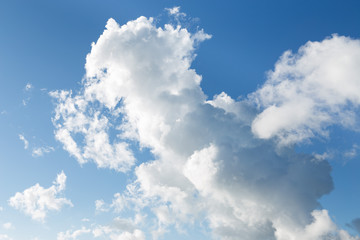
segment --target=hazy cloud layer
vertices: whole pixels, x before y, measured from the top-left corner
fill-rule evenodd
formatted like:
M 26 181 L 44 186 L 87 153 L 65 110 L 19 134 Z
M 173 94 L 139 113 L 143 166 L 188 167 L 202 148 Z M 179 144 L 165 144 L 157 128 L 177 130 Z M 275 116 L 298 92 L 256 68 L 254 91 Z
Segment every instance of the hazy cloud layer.
M 278 147 L 278 142 L 285 144 L 301 141 L 316 134 L 324 135 L 328 124 L 339 124 L 355 127 L 353 110 L 357 105 L 356 89 L 360 84 L 356 84 L 358 73 L 354 71 L 353 61 L 357 60 L 358 41 L 336 36 L 317 43 L 307 43 L 300 51 L 299 55 L 286 54 L 280 59 L 265 85 L 247 99 L 238 102 L 223 92 L 209 100 L 200 88 L 201 77 L 191 67 L 197 44 L 211 37 L 201 30 L 192 33 L 179 26 L 166 25 L 162 28 L 156 27 L 151 18 L 142 17 L 120 26 L 112 19 L 107 22 L 106 29 L 92 48 L 86 59 L 86 77 L 81 91 L 75 94 L 70 91 L 57 91 L 50 94 L 57 99 L 56 114 L 53 120 L 56 130 L 56 138 L 64 144 L 64 148 L 82 164 L 90 160 L 102 167 L 123 171 L 129 170 L 135 163 L 131 148 L 138 144 L 151 150 L 155 160 L 144 163 L 135 168 L 136 180 L 128 186 L 126 191 L 115 195 L 112 203 L 108 204 L 101 200 L 97 202 L 97 209 L 116 209 L 119 213 L 125 208 L 132 208 L 137 214 L 144 209 L 151 211 L 154 217 L 153 239 L 159 237 L 171 226 L 179 228 L 199 222 L 209 226 L 214 235 L 226 240 L 239 239 L 239 235 L 243 240 L 266 239 L 290 240 L 333 239 L 346 240 L 355 239 L 334 224 L 325 210 L 314 210 L 319 208 L 318 199 L 332 190 L 333 186 L 328 162 L 309 155 L 296 153 L 291 147 Z M 115 239 L 144 239 L 141 231 L 133 230 Z M 335 75 L 321 76 L 330 68 Z M 339 84 L 343 87 L 350 83 L 349 89 L 340 89 Z M 343 83 L 337 80 L 343 72 Z M 331 81 L 331 86 L 326 85 L 325 81 Z M 269 138 L 277 136 L 277 142 Z M 291 97 L 285 94 L 291 90 Z M 347 53 L 350 60 L 347 66 Z M 255 102 L 260 108 L 253 107 Z M 289 115 L 289 119 L 280 117 Z M 115 137 L 109 134 L 115 131 Z

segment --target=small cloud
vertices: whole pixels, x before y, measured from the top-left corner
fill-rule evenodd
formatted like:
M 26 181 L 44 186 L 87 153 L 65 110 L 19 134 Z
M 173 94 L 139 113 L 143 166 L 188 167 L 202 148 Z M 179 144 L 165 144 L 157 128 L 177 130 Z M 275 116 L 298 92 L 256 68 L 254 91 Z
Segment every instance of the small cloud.
M 353 158 L 357 156 L 358 155 L 358 151 L 360 148 L 360 146 L 356 145 L 358 144 L 354 144 L 351 149 L 348 150 L 344 153 L 344 157 L 352 159 Z
M 90 222 L 90 219 L 86 218 L 81 219 L 82 222 Z
M 27 83 L 25 87 L 25 91 L 29 91 L 34 88 L 32 84 L 31 83 Z
M 22 192 L 18 192 L 12 197 L 8 201 L 9 205 L 23 212 L 27 215 L 31 216 L 32 219 L 43 222 L 49 210 L 53 210 L 60 211 L 64 205 L 68 205 L 73 206 L 70 200 L 63 198 L 57 197 L 65 189 L 66 175 L 62 171 L 57 177 L 52 186 L 48 188 L 44 188 L 38 184 L 35 185 L 27 189 Z
M 12 238 L 5 234 L 0 234 L 0 240 L 12 240 Z
M 78 239 L 78 237 L 82 235 L 91 233 L 91 230 L 84 227 L 81 228 L 81 229 L 70 231 L 72 230 L 67 230 L 66 232 L 62 232 L 58 233 L 57 238 L 57 240 L 65 240 Z
M 168 11 L 169 14 L 177 17 L 181 16 L 185 17 L 187 15 L 184 13 L 180 12 L 180 6 L 176 6 L 172 8 L 165 8 L 167 12 Z
M 0 206 L 0 212 L 2 212 L 4 210 L 3 207 Z
M 12 224 L 11 222 L 8 222 L 3 224 L 3 228 L 8 230 L 11 229 L 15 229 L 15 228 Z
M 47 146 L 43 147 L 33 148 L 32 152 L 32 156 L 34 157 L 38 157 L 42 156 L 46 153 L 50 153 L 50 152 L 54 151 L 54 148 L 49 146 Z
M 24 142 L 24 149 L 28 149 L 29 142 L 27 140 L 22 134 L 19 134 L 19 139 Z
M 109 209 L 106 205 L 104 201 L 101 199 L 102 200 L 97 200 L 95 201 L 95 205 L 96 211 L 105 212 L 109 211 Z
M 314 156 L 316 160 L 321 161 L 322 161 L 333 158 L 333 154 L 326 152 L 325 152 L 322 154 L 314 153 L 313 156 Z

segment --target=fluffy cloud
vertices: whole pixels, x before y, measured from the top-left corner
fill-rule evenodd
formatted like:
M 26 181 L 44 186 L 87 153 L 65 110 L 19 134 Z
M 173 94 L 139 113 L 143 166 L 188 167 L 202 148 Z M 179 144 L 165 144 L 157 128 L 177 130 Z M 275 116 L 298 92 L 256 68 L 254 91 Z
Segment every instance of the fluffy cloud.
M 64 205 L 68 205 L 72 206 L 71 200 L 65 199 L 57 196 L 65 190 L 66 175 L 62 171 L 57 177 L 52 186 L 48 188 L 44 188 L 38 184 L 35 185 L 27 189 L 22 192 L 17 192 L 14 196 L 9 199 L 9 205 L 23 212 L 27 215 L 31 216 L 32 219 L 39 221 L 44 221 L 45 218 L 48 211 L 59 211 Z
M 357 110 L 360 104 L 360 71 L 359 67 L 360 61 L 360 41 L 341 36 L 334 35 L 320 42 L 309 42 L 300 48 L 295 54 L 290 51 L 285 52 L 276 64 L 275 69 L 268 74 L 268 79 L 264 85 L 252 95 L 253 100 L 258 103 L 262 111 L 255 119 L 252 125 L 253 132 L 259 137 L 265 139 L 277 137 L 281 144 L 289 144 L 303 141 L 316 135 L 326 136 L 330 133 L 326 130 L 329 125 L 337 124 L 347 128 L 359 130 Z
M 111 127 L 110 118 L 115 118 L 117 113 L 113 112 L 114 116 L 107 116 L 100 111 L 102 110 L 92 111 L 95 109 L 91 105 L 91 100 L 83 96 L 77 96 L 72 99 L 71 92 L 63 91 L 53 92 L 50 94 L 59 101 L 56 110 L 56 116 L 52 119 L 56 127 L 56 139 L 64 144 L 64 149 L 77 159 L 80 164 L 84 164 L 90 160 L 94 161 L 99 168 L 109 168 L 124 172 L 128 170 L 134 164 L 135 159 L 126 142 L 111 142 L 109 134 L 109 128 Z M 78 138 L 82 140 L 77 142 Z
M 277 120 L 277 116 L 267 115 L 274 108 L 272 95 L 262 89 L 277 89 L 281 81 L 270 80 L 248 100 L 236 101 L 224 92 L 209 100 L 200 88 L 201 77 L 191 67 L 197 44 L 211 37 L 201 30 L 191 33 L 183 28 L 166 25 L 162 28 L 156 27 L 151 18 L 141 17 L 120 27 L 112 18 L 107 22 L 106 29 L 92 48 L 86 59 L 86 77 L 81 91 L 74 95 L 69 91 L 56 91 L 51 94 L 57 99 L 56 114 L 53 120 L 56 128 L 56 138 L 64 144 L 64 148 L 82 164 L 91 159 L 99 166 L 123 171 L 129 169 L 134 163 L 131 147 L 148 147 L 156 159 L 141 164 L 135 168 L 136 180 L 128 186 L 124 193 L 116 195 L 110 207 L 102 201 L 98 202 L 99 209 L 104 207 L 122 209 L 126 207 L 140 211 L 145 208 L 152 212 L 156 226 L 152 233 L 154 238 L 159 237 L 170 225 L 180 229 L 185 225 L 200 222 L 209 226 L 215 236 L 228 240 L 235 240 L 241 236 L 243 240 L 264 239 L 356 239 L 336 227 L 325 210 L 314 210 L 319 208 L 318 199 L 332 190 L 331 167 L 325 159 L 321 161 L 312 155 L 298 154 L 290 147 L 279 148 L 276 141 L 258 139 L 276 136 L 285 144 L 307 138 L 310 132 L 324 133 L 324 126 L 335 123 L 353 126 L 352 112 L 355 102 L 350 102 L 346 107 L 347 111 L 340 111 L 344 105 L 340 98 L 353 101 L 357 98 L 345 89 L 343 93 L 334 86 L 323 89 L 325 83 L 314 76 L 307 78 L 307 73 L 321 73 L 333 65 L 323 66 L 321 60 L 328 48 L 330 55 L 337 53 L 344 57 L 342 47 L 358 45 L 357 41 L 335 36 L 320 43 L 308 43 L 303 49 L 302 58 L 312 46 L 320 46 L 320 50 L 313 52 L 320 60 L 297 81 L 302 86 L 307 82 L 315 81 L 309 88 L 317 88 L 319 95 L 312 101 L 321 101 L 309 109 L 317 109 L 318 104 L 336 104 L 320 106 L 321 114 L 310 117 L 306 111 L 313 102 L 301 101 L 296 106 L 304 117 L 291 115 L 295 125 L 290 125 L 286 118 Z M 117 239 L 143 239 L 142 233 L 135 230 L 120 235 Z M 282 114 L 293 108 L 281 96 L 279 88 L 279 107 L 283 105 Z M 289 59 L 298 58 L 286 53 L 277 65 L 276 69 Z M 264 135 L 265 123 L 273 122 L 271 134 Z M 344 51 L 350 54 L 349 65 L 345 69 L 352 69 L 353 51 Z M 269 79 L 278 79 L 282 75 L 275 70 Z M 261 112 L 253 106 L 254 101 L 266 110 Z M 326 119 L 334 114 L 345 121 Z M 332 90 L 337 94 L 333 100 L 327 98 Z M 334 50 L 330 47 L 321 48 L 322 44 L 329 44 L 339 50 Z M 109 132 L 117 132 L 111 142 Z M 354 79 L 344 84 L 357 85 Z M 347 63 L 339 60 L 343 67 Z

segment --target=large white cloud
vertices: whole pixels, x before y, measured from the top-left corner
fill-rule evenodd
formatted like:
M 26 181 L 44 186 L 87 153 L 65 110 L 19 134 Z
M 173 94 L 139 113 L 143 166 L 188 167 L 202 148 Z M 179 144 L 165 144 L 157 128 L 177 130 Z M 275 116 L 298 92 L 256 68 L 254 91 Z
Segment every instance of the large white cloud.
M 156 159 L 135 167 L 136 181 L 128 185 L 124 193 L 116 195 L 112 204 L 107 205 L 102 201 L 97 203 L 119 211 L 127 207 L 140 211 L 146 207 L 155 215 L 156 228 L 152 233 L 156 239 L 172 224 L 178 229 L 188 224 L 200 222 L 209 226 L 214 234 L 222 239 L 272 239 L 329 239 L 353 239 L 349 235 L 336 227 L 325 210 L 314 210 L 320 207 L 318 199 L 333 189 L 329 163 L 309 155 L 296 153 L 291 147 L 278 148 L 275 141 L 256 138 L 252 132 L 265 139 L 257 129 L 256 122 L 276 119 L 261 120 L 263 115 L 253 105 L 254 100 L 267 107 L 260 90 L 249 99 L 237 102 L 224 92 L 208 100 L 200 87 L 201 77 L 191 67 L 197 43 L 210 38 L 202 30 L 192 33 L 179 26 L 166 25 L 162 28 L 156 26 L 151 18 L 142 17 L 120 26 L 112 19 L 107 22 L 106 29 L 92 48 L 86 59 L 86 77 L 81 91 L 73 96 L 70 92 L 58 91 L 51 94 L 58 99 L 54 121 L 57 139 L 63 142 L 65 149 L 82 163 L 91 159 L 100 167 L 107 167 L 122 171 L 128 170 L 135 163 L 130 148 L 131 144 L 149 148 Z M 306 127 L 308 131 L 322 131 L 324 123 L 321 117 L 316 126 L 299 124 L 299 128 L 290 129 L 298 134 Z M 351 44 L 352 40 L 334 36 L 330 41 L 336 38 Z M 350 113 L 337 111 L 338 116 L 351 116 Z M 333 114 L 333 109 L 323 109 L 324 113 Z M 115 132 L 115 137 L 110 141 L 110 134 Z M 276 130 L 272 136 L 281 136 Z M 307 105 L 306 100 L 298 106 Z M 291 141 L 283 136 L 284 141 Z
M 341 36 L 334 35 L 320 42 L 308 42 L 295 54 L 290 51 L 285 52 L 276 64 L 274 70 L 269 72 L 268 79 L 264 85 L 252 95 L 253 100 L 259 103 L 263 111 L 257 116 L 252 125 L 252 130 L 258 137 L 266 139 L 277 136 L 281 144 L 296 143 L 317 135 L 328 136 L 327 126 L 337 124 L 354 130 L 359 130 L 358 122 L 359 118 L 358 111 L 360 103 L 360 71 L 359 67 L 360 61 L 360 41 Z
M 32 219 L 39 221 L 44 221 L 48 211 L 59 211 L 64 205 L 68 205 L 72 206 L 71 201 L 65 198 L 58 197 L 59 194 L 65 190 L 66 176 L 62 171 L 57 177 L 52 186 L 48 188 L 44 188 L 38 184 L 35 185 L 27 189 L 22 192 L 17 192 L 14 196 L 9 199 L 9 205 L 23 212 L 27 215 L 31 216 Z

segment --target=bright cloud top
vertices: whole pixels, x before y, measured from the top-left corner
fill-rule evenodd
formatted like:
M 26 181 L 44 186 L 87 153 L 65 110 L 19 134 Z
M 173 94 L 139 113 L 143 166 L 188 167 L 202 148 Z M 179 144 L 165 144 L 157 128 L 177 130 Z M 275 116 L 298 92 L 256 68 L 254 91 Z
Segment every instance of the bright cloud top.
M 130 170 L 135 161 L 131 148 L 137 146 L 149 148 L 156 159 L 135 167 L 136 180 L 129 184 L 125 192 L 116 194 L 112 203 L 108 205 L 101 200 L 96 201 L 98 210 L 116 209 L 120 213 L 126 206 L 137 214 L 146 209 L 153 213 L 155 225 L 151 232 L 154 239 L 160 236 L 172 225 L 178 229 L 199 222 L 210 227 L 213 234 L 223 239 L 234 240 L 241 236 L 245 240 L 264 239 L 293 240 L 328 239 L 355 239 L 334 224 L 325 210 L 316 210 L 319 206 L 318 199 L 332 190 L 331 168 L 326 160 L 320 161 L 314 156 L 296 153 L 292 148 L 277 148 L 276 142 L 257 138 L 269 138 L 286 130 L 299 134 L 303 131 L 315 130 L 321 133 L 323 125 L 335 123 L 322 118 L 310 120 L 315 124 L 302 123 L 288 128 L 281 124 L 269 135 L 263 136 L 261 124 L 272 122 L 276 117 L 268 118 L 253 106 L 255 100 L 265 109 L 272 100 L 266 101 L 261 89 L 249 99 L 237 102 L 224 92 L 208 100 L 200 87 L 201 77 L 191 67 L 197 44 L 211 37 L 201 30 L 193 33 L 179 26 L 166 25 L 162 28 L 156 26 L 151 18 L 141 17 L 120 26 L 112 19 L 107 22 L 106 29 L 92 48 L 86 59 L 86 77 L 81 91 L 74 95 L 69 91 L 57 91 L 51 93 L 58 101 L 53 121 L 56 128 L 56 138 L 64 144 L 64 148 L 82 164 L 90 160 L 102 167 L 123 171 Z M 319 105 L 318 101 L 331 90 L 321 90 L 324 84 L 314 76 L 309 77 L 314 71 L 304 71 L 300 81 L 314 81 L 312 88 L 320 97 L 313 97 L 314 107 Z M 319 43 L 313 43 L 326 52 L 328 41 L 340 42 L 339 54 L 343 54 L 341 44 L 356 46 L 358 41 L 340 37 L 334 37 Z M 343 103 L 339 99 L 343 96 L 339 91 L 333 107 L 324 107 L 320 110 L 329 116 L 333 114 L 348 116 L 353 115 L 339 109 Z M 283 79 L 277 78 L 280 83 L 268 81 L 264 87 L 276 89 Z M 314 58 L 322 58 L 323 51 L 314 51 Z M 322 68 L 321 62 L 314 61 L 315 69 Z M 283 137 L 284 141 L 290 141 L 290 133 Z M 125 239 L 143 239 L 130 236 Z M 276 66 L 281 66 L 284 56 Z M 338 52 L 331 50 L 330 55 Z M 356 99 L 354 94 L 350 100 Z M 334 80 L 335 85 L 340 82 Z
M 326 137 L 329 133 L 326 129 L 329 125 L 336 124 L 352 129 L 359 130 L 358 121 L 359 117 L 357 113 L 360 102 L 360 41 L 341 36 L 334 35 L 320 42 L 309 42 L 300 48 L 298 53 L 285 52 L 275 66 L 274 71 L 269 72 L 267 81 L 252 97 L 264 111 L 256 117 L 252 125 L 253 132 L 259 137 L 265 139 L 276 136 L 282 144 L 296 143 L 307 139 L 319 134 Z
M 49 210 L 50 211 L 58 211 L 65 205 L 73 206 L 72 205 L 71 201 L 57 196 L 65 190 L 66 175 L 62 171 L 57 177 L 52 186 L 46 189 L 41 186 L 37 184 L 25 190 L 22 193 L 18 192 L 12 197 L 9 200 L 9 205 L 23 212 L 27 215 L 31 216 L 32 219 L 39 221 L 44 221 Z

